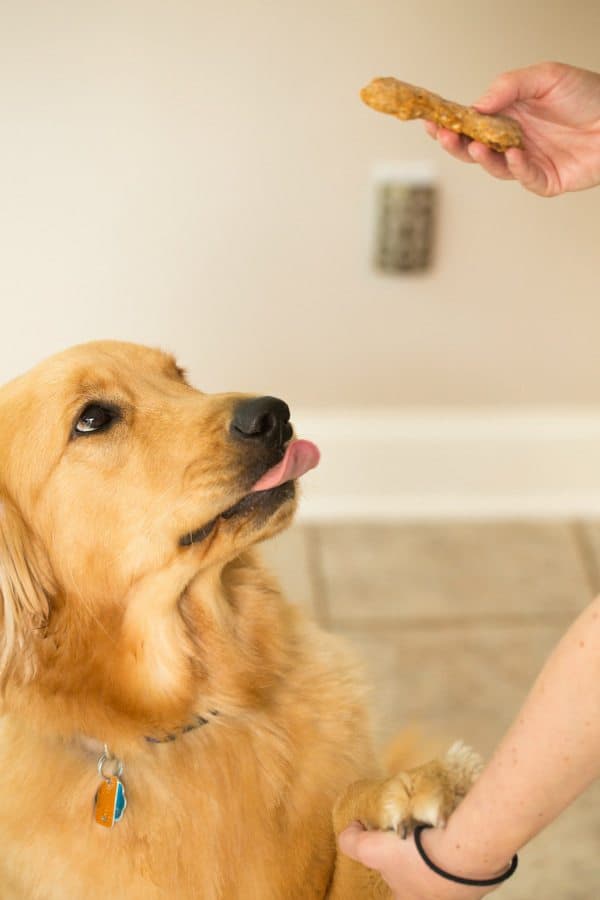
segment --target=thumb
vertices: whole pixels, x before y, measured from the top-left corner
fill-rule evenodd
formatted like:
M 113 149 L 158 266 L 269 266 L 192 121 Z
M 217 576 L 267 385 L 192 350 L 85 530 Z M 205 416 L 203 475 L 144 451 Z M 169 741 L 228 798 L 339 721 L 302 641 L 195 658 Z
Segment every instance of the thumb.
M 510 71 L 502 74 L 495 79 L 486 91 L 474 105 L 479 112 L 490 114 L 497 113 L 519 100 L 526 100 L 543 96 L 553 84 L 549 67 L 542 65 L 534 65 L 524 68 Z
M 486 114 L 494 114 L 507 107 L 517 99 L 519 94 L 518 80 L 512 76 L 517 73 L 506 73 L 498 78 L 490 85 L 486 91 L 473 105 L 479 112 Z
M 344 854 L 370 868 L 380 870 L 386 870 L 398 855 L 402 843 L 396 834 L 391 832 L 371 831 L 366 831 L 359 822 L 354 822 L 338 836 L 338 844 L 340 849 Z

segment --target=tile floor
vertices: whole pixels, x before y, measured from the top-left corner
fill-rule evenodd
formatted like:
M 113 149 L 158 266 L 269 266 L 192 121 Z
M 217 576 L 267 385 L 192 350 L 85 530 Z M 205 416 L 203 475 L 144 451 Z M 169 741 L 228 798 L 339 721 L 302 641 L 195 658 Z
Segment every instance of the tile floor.
M 263 547 L 264 557 L 279 576 L 289 598 L 305 606 L 323 626 L 347 637 L 362 654 L 372 686 L 377 739 L 382 743 L 409 722 L 417 722 L 450 740 L 460 736 L 488 755 L 511 720 L 550 649 L 584 604 L 600 590 L 600 522 L 509 522 L 295 526 Z M 493 895 L 507 900 L 597 900 L 600 896 L 600 781 L 522 853 L 519 875 Z

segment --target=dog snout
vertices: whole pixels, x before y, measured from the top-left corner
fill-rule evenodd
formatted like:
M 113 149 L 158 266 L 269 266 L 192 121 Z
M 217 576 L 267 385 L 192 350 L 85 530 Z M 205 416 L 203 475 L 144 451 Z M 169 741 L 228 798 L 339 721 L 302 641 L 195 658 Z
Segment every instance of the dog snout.
M 292 436 L 292 428 L 289 422 L 290 416 L 290 410 L 285 402 L 277 398 L 266 396 L 240 402 L 235 408 L 230 427 L 230 432 L 233 438 L 246 441 L 250 440 L 269 448 L 282 447 Z

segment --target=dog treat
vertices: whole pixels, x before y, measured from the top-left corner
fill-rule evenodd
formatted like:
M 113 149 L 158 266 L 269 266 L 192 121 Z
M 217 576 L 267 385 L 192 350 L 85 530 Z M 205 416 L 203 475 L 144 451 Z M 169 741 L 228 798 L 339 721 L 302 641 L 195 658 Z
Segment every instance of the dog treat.
M 467 107 L 445 99 L 424 89 L 398 80 L 392 77 L 384 77 L 375 79 L 361 91 L 361 99 L 369 106 L 378 111 L 395 116 L 402 120 L 421 118 L 433 122 L 439 126 L 464 135 L 486 145 L 499 152 L 503 152 L 512 147 L 522 148 L 523 144 L 523 136 L 519 123 L 510 117 L 485 115 L 478 112 L 472 107 Z

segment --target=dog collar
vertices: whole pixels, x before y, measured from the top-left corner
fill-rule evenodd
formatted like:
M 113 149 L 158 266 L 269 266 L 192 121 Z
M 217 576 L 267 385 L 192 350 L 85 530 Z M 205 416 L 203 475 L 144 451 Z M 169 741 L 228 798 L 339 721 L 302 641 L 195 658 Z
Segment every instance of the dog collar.
M 174 732 L 168 733 L 161 737 L 148 735 L 144 736 L 145 741 L 153 744 L 173 742 L 180 736 L 209 724 L 210 718 L 200 715 L 196 715 L 192 722 L 180 727 Z M 208 710 L 209 716 L 214 717 L 218 716 L 218 711 L 214 710 Z
M 96 823 L 104 827 L 111 828 L 121 820 L 127 807 L 127 801 L 124 784 L 121 779 L 123 771 L 123 762 L 111 753 L 106 743 L 97 763 L 97 771 L 102 781 L 95 795 L 94 808 L 94 814 Z M 212 719 L 201 715 L 196 715 L 193 721 L 162 737 L 148 735 L 144 736 L 144 740 L 149 743 L 156 744 L 173 742 L 180 736 L 209 724 Z M 218 710 L 208 710 L 208 716 L 215 718 L 218 714 Z

